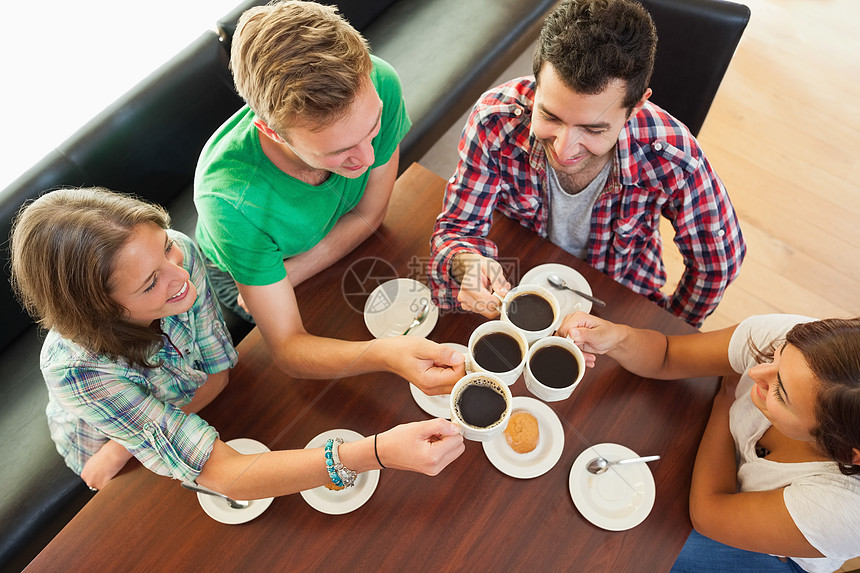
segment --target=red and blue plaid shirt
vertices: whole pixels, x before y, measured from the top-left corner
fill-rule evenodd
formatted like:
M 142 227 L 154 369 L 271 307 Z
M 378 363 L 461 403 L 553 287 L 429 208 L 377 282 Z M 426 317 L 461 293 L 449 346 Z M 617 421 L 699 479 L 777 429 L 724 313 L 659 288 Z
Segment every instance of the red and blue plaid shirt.
M 619 135 L 612 172 L 594 206 L 586 262 L 636 292 L 644 295 L 696 327 L 715 309 L 729 283 L 736 278 L 746 250 L 739 224 L 726 190 L 688 129 L 657 106 L 647 102 L 640 112 L 629 120 Z M 546 155 L 543 148 L 530 131 L 535 85 L 533 76 L 513 80 L 484 93 L 470 115 L 459 144 L 460 161 L 447 187 L 442 212 L 438 217 L 431 240 L 430 283 L 438 305 L 448 308 L 456 305 L 458 284 L 450 275 L 451 258 L 464 249 L 497 259 L 497 246 L 486 239 L 495 209 L 545 238 L 548 232 Z M 669 297 L 658 290 L 666 281 L 659 224 L 661 214 L 673 223 L 676 243 L 685 261 L 686 268 L 674 293 Z

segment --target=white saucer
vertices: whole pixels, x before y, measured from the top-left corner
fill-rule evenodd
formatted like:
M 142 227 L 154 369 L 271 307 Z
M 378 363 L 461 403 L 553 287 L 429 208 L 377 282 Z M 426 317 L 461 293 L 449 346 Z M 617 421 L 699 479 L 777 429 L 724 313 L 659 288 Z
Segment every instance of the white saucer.
M 372 291 L 365 304 L 364 311 L 364 320 L 369 330 L 375 338 L 394 337 L 401 335 L 409 326 L 425 301 L 429 304 L 430 312 L 424 321 L 410 330 L 409 336 L 426 337 L 434 328 L 438 319 L 439 309 L 432 301 L 429 287 L 415 280 L 406 278 L 399 278 L 385 282 Z
M 569 478 L 569 489 L 573 502 L 582 515 L 596 526 L 612 531 L 623 531 L 637 526 L 648 516 L 653 506 L 656 495 L 655 483 L 647 463 L 639 463 L 611 466 L 605 473 L 597 475 L 589 472 L 586 467 L 589 461 L 598 456 L 603 457 L 610 461 L 639 456 L 635 452 L 621 445 L 604 442 L 585 449 L 573 463 Z
M 198 501 L 205 512 L 215 520 L 225 524 L 238 524 L 245 523 L 261 515 L 273 501 L 272 497 L 256 500 L 251 500 L 249 506 L 243 509 L 234 509 L 230 507 L 227 501 L 222 498 L 197 492 Z M 236 438 L 225 443 L 242 454 L 256 454 L 271 451 L 265 445 L 255 440 L 247 438 Z
M 450 394 L 429 396 L 413 384 L 410 384 L 410 390 L 413 398 L 419 407 L 428 414 L 434 418 L 438 417 L 447 419 L 451 419 L 450 402 Z M 461 344 L 455 343 L 441 343 L 465 355 L 468 351 L 467 347 Z
M 300 492 L 305 501 L 312 507 L 323 513 L 337 515 L 348 513 L 362 506 L 373 495 L 379 480 L 379 470 L 372 470 L 358 474 L 353 486 L 337 491 L 331 490 L 322 486 Z M 324 432 L 315 437 L 306 445 L 306 449 L 323 447 L 328 439 L 339 437 L 346 442 L 362 439 L 364 436 L 354 431 L 346 429 L 332 429 Z
M 524 479 L 537 477 L 549 471 L 558 461 L 562 453 L 564 445 L 564 434 L 562 425 L 557 415 L 548 405 L 531 397 L 519 396 L 513 398 L 512 413 L 523 409 L 536 417 L 539 427 L 539 439 L 537 447 L 533 451 L 523 454 L 516 453 L 508 444 L 504 433 L 490 441 L 482 444 L 488 458 L 497 469 L 512 477 Z
M 589 313 L 592 307 L 592 302 L 581 297 L 567 289 L 558 289 L 550 284 L 546 277 L 551 274 L 556 274 L 570 286 L 587 294 L 593 294 L 590 286 L 584 277 L 577 271 L 568 266 L 556 263 L 546 263 L 535 267 L 525 273 L 520 281 L 520 284 L 529 284 L 542 286 L 550 290 L 556 297 L 560 305 L 563 316 L 567 315 L 579 310 Z

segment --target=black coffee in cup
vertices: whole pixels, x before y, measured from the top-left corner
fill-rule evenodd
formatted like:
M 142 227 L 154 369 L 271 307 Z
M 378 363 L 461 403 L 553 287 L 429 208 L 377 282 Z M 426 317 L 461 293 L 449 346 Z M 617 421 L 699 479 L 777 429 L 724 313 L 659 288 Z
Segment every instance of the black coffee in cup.
M 490 382 L 482 383 L 479 379 L 465 386 L 456 398 L 455 407 L 459 416 L 466 424 L 478 428 L 486 428 L 491 427 L 501 422 L 507 409 L 507 403 L 505 398 Z
M 548 300 L 537 294 L 526 293 L 515 296 L 508 304 L 506 313 L 510 321 L 519 328 L 530 331 L 540 331 L 550 327 L 555 319 L 555 313 L 552 304 Z
M 493 332 L 480 337 L 475 343 L 472 351 L 474 359 L 482 368 L 488 371 L 499 373 L 507 372 L 517 367 L 523 359 L 523 350 L 517 340 L 512 336 L 503 332 Z
M 568 349 L 558 345 L 548 345 L 538 349 L 532 356 L 529 362 L 529 367 L 532 373 L 539 382 L 546 386 L 554 388 L 564 388 L 573 384 L 579 376 L 579 364 L 576 357 Z

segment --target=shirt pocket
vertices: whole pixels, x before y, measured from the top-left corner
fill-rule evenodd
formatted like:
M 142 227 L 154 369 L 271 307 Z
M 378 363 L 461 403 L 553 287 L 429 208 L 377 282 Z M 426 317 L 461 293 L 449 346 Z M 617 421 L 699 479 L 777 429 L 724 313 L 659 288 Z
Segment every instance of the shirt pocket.
M 524 214 L 532 214 L 536 212 L 540 204 L 541 199 L 538 193 L 529 188 L 521 190 L 506 185 L 501 188 L 501 194 L 502 202 L 513 211 Z
M 626 257 L 635 252 L 650 240 L 654 232 L 651 227 L 642 223 L 637 217 L 629 217 L 616 220 L 613 225 L 613 247 L 618 256 Z
M 537 230 L 539 225 L 539 214 L 541 206 L 541 198 L 538 192 L 533 189 L 520 190 L 507 187 L 503 190 L 496 207 L 503 214 L 523 224 L 528 228 L 532 230 Z

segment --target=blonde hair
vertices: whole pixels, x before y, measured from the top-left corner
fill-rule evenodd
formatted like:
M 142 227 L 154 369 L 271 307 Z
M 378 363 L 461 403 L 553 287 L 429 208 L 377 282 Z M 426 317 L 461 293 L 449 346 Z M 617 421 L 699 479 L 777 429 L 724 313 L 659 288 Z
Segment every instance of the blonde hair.
M 53 191 L 22 207 L 13 224 L 10 240 L 12 287 L 25 309 L 44 328 L 51 329 L 91 351 L 115 359 L 121 356 L 131 364 L 152 367 L 151 358 L 163 343 L 160 333 L 149 328 L 131 324 L 125 320 L 126 309 L 111 297 L 111 279 L 114 273 L 118 254 L 138 225 L 151 223 L 166 229 L 169 225 L 169 215 L 162 207 L 100 188 L 76 188 Z
M 288 128 L 297 125 L 319 128 L 334 116 L 343 113 L 351 104 L 369 76 L 372 66 L 366 41 L 351 25 L 338 14 L 336 8 L 311 2 L 289 0 L 249 9 L 240 18 L 231 48 L 231 68 L 237 90 L 257 116 L 282 137 L 288 139 Z

